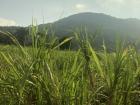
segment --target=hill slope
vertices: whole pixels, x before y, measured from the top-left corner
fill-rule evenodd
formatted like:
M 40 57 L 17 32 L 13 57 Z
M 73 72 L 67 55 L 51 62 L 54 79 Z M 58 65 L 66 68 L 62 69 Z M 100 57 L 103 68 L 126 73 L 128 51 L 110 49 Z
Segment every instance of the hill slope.
M 81 27 L 86 28 L 88 32 L 90 35 L 94 35 L 97 30 L 99 31 L 99 32 L 96 38 L 95 47 L 96 45 L 96 44 L 100 46 L 102 43 L 103 40 L 105 40 L 107 44 L 112 45 L 116 39 L 116 37 L 121 37 L 119 38 L 124 39 L 130 41 L 135 41 L 140 39 L 140 20 L 136 19 L 122 19 L 113 17 L 105 14 L 99 13 L 79 13 L 81 14 L 76 14 L 59 20 L 53 23 L 48 24 L 43 24 L 39 25 L 40 30 L 41 29 L 44 27 L 49 27 L 50 25 L 51 24 L 51 28 L 54 30 L 56 35 L 61 38 L 61 37 L 73 35 L 73 33 L 76 29 L 80 29 Z M 0 29 L 1 31 L 1 27 Z M 100 45 L 99 44 L 100 42 Z
M 100 13 L 79 13 L 81 14 L 76 14 L 59 20 L 53 23 L 53 27 L 56 33 L 56 34 L 60 34 L 62 35 L 68 33 L 69 33 L 74 30 L 74 29 L 83 26 L 81 27 L 86 27 L 89 31 L 94 32 L 94 31 L 99 29 L 104 32 L 106 32 L 103 34 L 110 33 L 126 35 L 135 36 L 139 36 L 140 30 L 140 20 L 136 19 L 123 19 L 117 18 L 107 15 Z M 41 24 L 40 27 L 42 26 Z M 43 26 L 45 26 L 44 24 Z
M 110 46 L 111 47 L 115 46 L 114 45 L 114 43 L 117 37 L 118 37 L 125 40 L 135 42 L 135 41 L 140 39 L 140 20 L 131 18 L 129 19 L 123 19 L 117 18 L 107 15 L 100 13 L 79 13 L 81 14 L 76 14 L 59 20 L 51 24 L 51 25 L 55 31 L 55 34 L 60 37 L 69 36 L 74 34 L 72 33 L 76 30 L 74 29 L 81 29 L 81 27 L 86 28 L 88 32 L 90 35 L 94 35 L 96 31 L 99 31 L 95 41 L 95 46 L 98 47 L 102 45 L 102 41 L 105 40 L 106 44 Z M 45 26 L 44 24 L 42 25 L 39 26 L 41 27 Z M 109 45 L 113 45 L 114 46 L 111 46 Z

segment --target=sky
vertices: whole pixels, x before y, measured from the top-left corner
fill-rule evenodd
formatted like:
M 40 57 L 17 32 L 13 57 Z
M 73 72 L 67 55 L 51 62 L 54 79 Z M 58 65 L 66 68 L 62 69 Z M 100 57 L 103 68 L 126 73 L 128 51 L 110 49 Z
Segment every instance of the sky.
M 136 18 L 140 19 L 140 0 L 0 0 L 0 26 L 12 26 L 16 25 L 17 26 L 26 26 L 32 23 L 32 19 L 35 18 L 38 24 L 53 22 L 64 17 L 70 16 L 70 15 L 79 13 L 84 12 L 89 12 L 104 13 L 115 17 L 124 18 Z

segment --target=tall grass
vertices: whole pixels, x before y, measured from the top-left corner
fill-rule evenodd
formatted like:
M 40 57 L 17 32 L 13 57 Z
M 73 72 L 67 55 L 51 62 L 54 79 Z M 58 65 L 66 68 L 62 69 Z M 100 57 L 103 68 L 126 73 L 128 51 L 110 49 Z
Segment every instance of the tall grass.
M 78 51 L 72 52 L 67 52 L 59 51 L 58 48 L 63 44 L 68 41 L 72 39 L 72 37 L 65 40 L 59 44 L 56 44 L 54 39 L 48 41 L 47 31 L 40 35 L 38 33 L 37 27 L 33 25 L 30 30 L 30 34 L 32 37 L 32 47 L 28 48 L 20 45 L 15 37 L 9 33 L 3 33 L 10 37 L 16 45 L 16 47 L 11 46 L 7 48 L 3 48 L 0 53 L 0 105 L 139 105 L 140 103 L 140 55 L 135 48 L 135 47 L 130 45 L 125 48 L 122 43 L 118 41 L 116 48 L 116 52 L 108 53 L 104 43 L 103 45 L 104 51 L 100 52 L 95 51 L 88 40 L 88 37 L 81 39 L 79 33 L 75 33 L 78 42 L 80 47 Z M 46 50 L 46 45 L 48 47 Z

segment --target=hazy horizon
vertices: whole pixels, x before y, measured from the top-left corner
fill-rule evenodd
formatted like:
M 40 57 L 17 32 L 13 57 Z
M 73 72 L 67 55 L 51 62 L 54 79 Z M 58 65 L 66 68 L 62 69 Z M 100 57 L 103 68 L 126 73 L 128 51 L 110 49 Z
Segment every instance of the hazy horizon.
M 52 22 L 65 17 L 69 16 L 73 14 L 81 13 L 85 12 L 102 13 L 113 16 L 113 17 L 124 18 L 135 18 L 140 19 L 140 7 L 139 9 L 140 1 L 138 0 L 94 0 L 76 0 L 78 1 L 72 0 L 60 0 L 62 1 L 56 0 L 0 0 L 0 8 L 1 6 L 0 13 L 0 26 L 13 26 L 17 25 L 22 26 L 26 26 L 32 23 L 32 17 L 36 18 L 36 19 L 38 23 L 39 24 Z

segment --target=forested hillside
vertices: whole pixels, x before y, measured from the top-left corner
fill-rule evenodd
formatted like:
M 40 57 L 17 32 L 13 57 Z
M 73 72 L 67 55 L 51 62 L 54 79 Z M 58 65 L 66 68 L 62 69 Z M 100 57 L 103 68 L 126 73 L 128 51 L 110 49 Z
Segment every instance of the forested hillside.
M 103 40 L 105 43 L 110 49 L 114 47 L 115 43 L 115 40 L 118 38 L 124 41 L 124 39 L 127 44 L 130 43 L 139 43 L 140 29 L 140 20 L 136 19 L 123 19 L 117 18 L 107 15 L 99 13 L 79 13 L 81 14 L 76 14 L 59 20 L 53 23 L 37 25 L 41 33 L 43 29 L 48 29 L 48 33 L 49 35 L 54 34 L 60 40 L 61 40 L 67 37 L 74 36 L 74 33 L 77 32 L 81 32 L 82 36 L 85 36 L 85 34 L 94 37 L 94 45 L 96 48 L 100 48 L 102 46 Z M 28 44 L 28 42 L 27 37 L 29 33 L 29 28 L 27 27 L 0 27 L 0 30 L 3 31 L 7 31 L 11 33 L 17 37 L 21 44 Z M 2 35 L 0 35 L 0 43 L 7 44 L 11 43 L 10 39 L 9 38 Z M 74 41 L 73 40 L 71 45 L 72 47 L 76 46 Z

